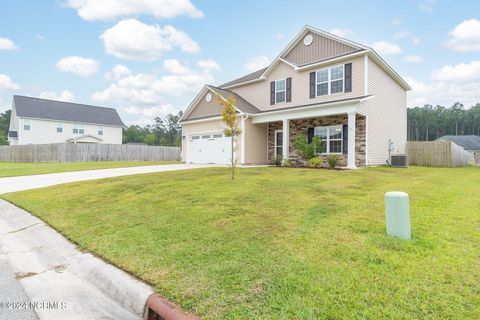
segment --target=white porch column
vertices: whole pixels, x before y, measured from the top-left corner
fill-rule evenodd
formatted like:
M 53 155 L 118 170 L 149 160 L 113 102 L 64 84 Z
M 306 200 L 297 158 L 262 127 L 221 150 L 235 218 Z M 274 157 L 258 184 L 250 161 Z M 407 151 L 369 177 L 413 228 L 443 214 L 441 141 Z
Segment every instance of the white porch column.
M 350 169 L 355 169 L 356 167 L 355 161 L 356 155 L 355 156 L 356 138 L 356 113 L 354 112 L 348 112 L 348 155 L 347 168 Z
M 284 160 L 288 160 L 289 158 L 289 119 L 284 119 L 282 120 L 283 124 L 283 129 L 282 133 L 283 135 L 282 139 L 283 137 L 282 157 Z
M 245 123 L 246 117 L 244 116 L 241 117 L 240 127 L 241 131 L 240 136 L 240 164 L 243 165 L 245 164 L 245 127 L 246 127 Z

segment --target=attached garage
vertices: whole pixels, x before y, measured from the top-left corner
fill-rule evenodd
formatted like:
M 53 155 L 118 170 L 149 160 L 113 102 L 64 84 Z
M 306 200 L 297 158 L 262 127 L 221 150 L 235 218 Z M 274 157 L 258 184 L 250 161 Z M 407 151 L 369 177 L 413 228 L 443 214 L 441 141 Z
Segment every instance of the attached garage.
M 219 132 L 211 132 L 213 133 L 193 134 L 188 136 L 187 143 L 187 163 L 199 163 L 226 164 L 230 163 L 231 155 L 231 140 L 229 137 L 225 137 L 223 133 Z

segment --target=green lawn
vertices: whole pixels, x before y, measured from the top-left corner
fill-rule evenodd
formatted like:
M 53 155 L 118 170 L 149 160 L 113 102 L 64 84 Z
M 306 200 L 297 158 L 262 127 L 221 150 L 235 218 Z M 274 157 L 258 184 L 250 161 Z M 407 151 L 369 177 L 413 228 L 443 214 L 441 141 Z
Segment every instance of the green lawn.
M 480 168 L 438 169 L 413 167 L 408 169 L 374 168 L 350 171 L 337 171 L 285 168 L 255 168 L 239 170 L 238 179 L 232 183 L 225 167 L 132 176 L 57 186 L 46 189 L 9 194 L 3 196 L 45 220 L 81 247 L 98 255 L 154 285 L 158 293 L 172 300 L 185 309 L 207 319 L 314 319 L 480 319 Z M 383 196 L 385 191 L 407 191 L 411 198 L 413 241 L 404 241 L 385 236 Z
M 141 162 L 112 162 L 107 161 L 103 162 L 85 162 L 63 163 L 28 163 L 0 162 L 0 177 L 5 177 L 52 173 L 73 171 L 77 171 L 98 169 L 119 168 L 123 167 L 142 166 L 165 164 L 181 163 L 174 161 L 152 162 L 143 161 Z

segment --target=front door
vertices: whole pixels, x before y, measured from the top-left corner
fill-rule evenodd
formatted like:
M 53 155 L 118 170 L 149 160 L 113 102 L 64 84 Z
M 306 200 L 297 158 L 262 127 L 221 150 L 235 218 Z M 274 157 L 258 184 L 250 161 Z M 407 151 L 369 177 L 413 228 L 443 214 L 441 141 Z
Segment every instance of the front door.
M 275 133 L 275 153 L 277 157 L 282 157 L 283 153 L 283 131 L 281 130 L 276 130 Z

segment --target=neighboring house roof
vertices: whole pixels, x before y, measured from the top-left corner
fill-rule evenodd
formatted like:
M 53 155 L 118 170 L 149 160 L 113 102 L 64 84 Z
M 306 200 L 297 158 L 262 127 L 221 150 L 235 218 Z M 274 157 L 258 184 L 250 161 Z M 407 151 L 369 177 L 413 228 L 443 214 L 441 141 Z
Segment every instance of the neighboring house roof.
M 220 87 L 226 89 L 236 87 L 245 84 L 265 80 L 269 72 L 274 69 L 277 64 L 281 62 L 289 64 L 296 70 L 302 70 L 314 67 L 318 64 L 323 64 L 336 59 L 345 59 L 352 56 L 362 55 L 366 54 L 373 60 L 390 76 L 406 90 L 411 90 L 411 88 L 402 77 L 381 58 L 372 48 L 352 41 L 313 27 L 307 25 L 296 36 L 268 67 L 259 70 L 221 85 Z M 337 41 L 352 48 L 351 52 L 349 52 L 333 56 L 329 58 L 305 64 L 296 64 L 286 58 L 288 54 L 303 38 L 309 32 L 315 33 L 327 38 Z
M 85 123 L 118 126 L 124 126 L 123 122 L 115 109 L 103 107 L 59 101 L 50 100 L 24 96 L 14 95 L 14 103 L 17 117 L 22 117 L 44 119 L 62 121 L 67 121 Z
M 480 136 L 472 135 L 446 135 L 436 139 L 436 141 L 440 140 L 451 141 L 467 150 L 480 150 Z
M 70 138 L 65 141 L 69 142 L 73 142 L 84 141 L 88 142 L 92 140 L 95 140 L 99 142 L 103 141 L 103 140 L 95 136 L 89 134 L 85 134 L 85 135 L 78 136 L 71 138 Z

